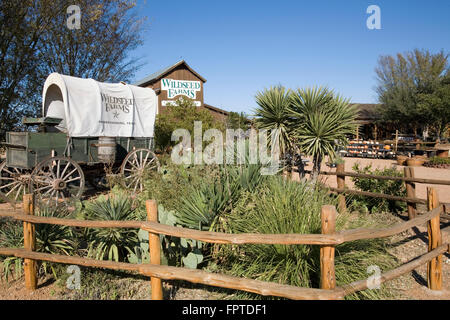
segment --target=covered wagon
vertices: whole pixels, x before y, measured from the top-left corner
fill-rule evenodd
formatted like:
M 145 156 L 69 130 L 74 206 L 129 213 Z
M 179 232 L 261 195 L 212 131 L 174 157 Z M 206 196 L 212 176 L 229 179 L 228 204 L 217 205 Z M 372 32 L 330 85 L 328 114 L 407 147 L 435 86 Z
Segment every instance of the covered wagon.
M 149 88 L 143 88 L 123 83 L 102 83 L 92 79 L 84 79 L 53 73 L 45 80 L 42 99 L 42 118 L 23 118 L 23 124 L 29 127 L 26 132 L 6 132 L 6 160 L 0 164 L 0 196 L 11 202 L 18 201 L 23 193 L 32 191 L 43 200 L 61 202 L 73 197 L 80 198 L 85 188 L 85 176 L 93 186 L 105 173 L 105 169 L 119 171 L 126 186 L 136 191 L 143 188 L 142 179 L 146 171 L 159 168 L 158 160 L 153 152 L 154 128 L 158 102 L 155 92 Z

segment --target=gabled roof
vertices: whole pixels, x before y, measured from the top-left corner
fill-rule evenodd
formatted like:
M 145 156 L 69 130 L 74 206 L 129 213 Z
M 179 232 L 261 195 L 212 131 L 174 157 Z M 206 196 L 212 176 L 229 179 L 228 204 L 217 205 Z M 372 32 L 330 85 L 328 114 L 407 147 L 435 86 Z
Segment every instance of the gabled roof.
M 204 108 L 209 109 L 215 112 L 220 113 L 226 116 L 230 115 L 229 114 L 229 112 L 225 110 L 209 105 L 205 103 L 204 106 Z
M 207 81 L 201 76 L 187 64 L 184 60 L 181 60 L 179 61 L 173 65 L 160 70 L 152 74 L 145 78 L 133 83 L 133 85 L 140 86 L 144 86 L 146 85 L 157 81 L 172 71 L 176 68 L 184 64 L 186 68 L 195 75 L 203 82 L 205 83 Z

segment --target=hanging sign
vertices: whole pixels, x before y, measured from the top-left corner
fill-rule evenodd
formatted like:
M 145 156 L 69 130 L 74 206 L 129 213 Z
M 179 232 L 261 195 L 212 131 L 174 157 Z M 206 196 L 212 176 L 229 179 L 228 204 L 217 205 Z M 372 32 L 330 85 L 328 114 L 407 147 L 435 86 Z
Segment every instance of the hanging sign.
M 161 81 L 161 90 L 167 91 L 167 97 L 170 99 L 180 95 L 183 95 L 191 99 L 196 99 L 196 93 L 201 91 L 201 81 L 176 80 L 167 78 L 163 78 Z

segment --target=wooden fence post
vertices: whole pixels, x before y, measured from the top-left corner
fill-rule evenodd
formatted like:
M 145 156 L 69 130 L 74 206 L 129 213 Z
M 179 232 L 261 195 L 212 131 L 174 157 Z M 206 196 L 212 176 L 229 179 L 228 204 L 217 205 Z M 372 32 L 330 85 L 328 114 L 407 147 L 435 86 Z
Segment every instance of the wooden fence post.
M 36 261 L 31 259 L 24 259 L 24 265 L 25 287 L 31 290 L 36 290 L 37 286 Z M 23 222 L 24 234 L 24 248 L 27 250 L 36 251 L 35 230 L 35 224 L 28 222 Z M 23 194 L 23 208 L 24 214 L 29 215 L 34 215 L 34 211 L 35 207 L 34 202 L 34 194 Z
M 161 265 L 160 238 L 159 234 L 149 232 L 149 241 L 150 259 L 150 263 L 152 264 Z M 151 277 L 151 300 L 163 300 L 162 283 L 161 279 L 155 277 Z M 155 200 L 147 200 L 146 205 L 147 217 L 148 221 L 158 222 L 158 211 L 157 204 Z
M 335 247 L 332 245 L 325 245 L 320 247 L 320 257 L 321 279 L 321 289 L 333 289 L 336 287 L 335 270 L 335 264 L 334 260 L 335 254 Z M 321 221 L 322 225 L 321 232 L 323 234 L 331 234 L 335 233 L 336 217 L 336 208 L 331 205 L 323 205 L 321 211 Z
M 338 174 L 345 172 L 345 163 L 341 163 L 337 164 L 336 168 L 337 176 L 336 174 L 337 180 L 337 188 L 340 189 L 345 189 L 345 176 Z M 345 195 L 341 192 L 338 196 L 338 206 L 340 211 L 343 212 L 347 210 L 346 203 Z
M 407 197 L 411 198 L 415 198 L 415 183 L 406 181 L 405 182 L 407 194 Z M 410 220 L 416 217 L 416 207 L 414 203 L 407 202 L 408 213 L 409 219 Z M 413 167 L 404 166 L 404 176 L 406 177 L 413 178 L 414 176 L 414 171 Z
M 427 272 L 428 288 L 434 290 L 442 290 L 442 254 L 430 260 L 427 266 Z M 428 252 L 436 248 L 442 244 L 442 240 L 440 226 L 440 214 L 430 220 L 428 223 Z M 431 211 L 439 206 L 439 201 L 437 192 L 435 188 L 427 187 L 427 194 L 428 210 Z

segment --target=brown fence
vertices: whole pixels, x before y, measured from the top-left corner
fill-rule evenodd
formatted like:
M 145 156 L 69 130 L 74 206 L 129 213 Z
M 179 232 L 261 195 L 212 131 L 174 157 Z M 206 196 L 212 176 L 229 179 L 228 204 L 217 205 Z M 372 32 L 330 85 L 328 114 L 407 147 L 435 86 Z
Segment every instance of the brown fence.
M 348 241 L 386 237 L 400 233 L 413 227 L 427 223 L 429 248 L 427 253 L 400 267 L 382 274 L 380 278 L 380 283 L 393 279 L 413 270 L 423 264 L 428 263 L 428 287 L 434 290 L 442 290 L 442 255 L 450 249 L 449 243 L 443 244 L 440 228 L 439 218 L 444 208 L 438 202 L 436 191 L 432 188 L 428 188 L 428 211 L 415 218 L 384 229 L 357 229 L 335 232 L 336 208 L 333 206 L 323 206 L 321 211 L 322 227 L 322 234 L 230 234 L 214 232 L 208 232 L 169 226 L 158 223 L 158 215 L 156 201 L 147 199 L 146 206 L 149 221 L 92 221 L 34 216 L 34 195 L 25 195 L 23 201 L 23 214 L 0 209 L 0 217 L 7 217 L 24 222 L 24 248 L 0 248 L 0 255 L 13 256 L 24 259 L 24 271 L 26 288 L 33 290 L 37 289 L 36 260 L 101 268 L 133 271 L 151 277 L 152 299 L 163 299 L 161 279 L 171 280 L 175 279 L 219 287 L 241 290 L 268 296 L 275 296 L 293 299 L 343 299 L 346 295 L 367 289 L 369 285 L 366 279 L 336 287 L 334 266 L 335 246 Z M 321 289 L 306 288 L 235 277 L 198 270 L 160 265 L 160 234 L 199 240 L 210 243 L 233 244 L 253 244 L 320 245 Z M 35 241 L 35 224 L 50 224 L 77 227 L 102 228 L 140 228 L 149 232 L 150 264 L 135 264 L 97 260 L 93 259 L 36 252 Z
M 366 174 L 345 171 L 343 162 L 336 166 L 336 171 L 320 171 L 319 175 L 327 175 L 336 176 L 337 182 L 337 188 L 329 187 L 330 191 L 339 193 L 339 206 L 341 210 L 346 210 L 345 198 L 344 194 L 351 194 L 397 201 L 403 201 L 407 203 L 409 220 L 415 218 L 417 214 L 416 204 L 427 204 L 427 200 L 418 198 L 416 196 L 415 187 L 415 183 L 431 184 L 438 185 L 450 185 L 450 180 L 445 180 L 418 178 L 414 177 L 414 167 L 404 167 L 404 177 L 385 176 Z M 404 181 L 406 187 L 407 197 L 390 195 L 379 193 L 356 190 L 346 188 L 345 183 L 345 177 L 365 178 L 372 179 L 383 180 Z M 304 173 L 311 174 L 312 170 L 304 170 Z M 444 209 L 443 215 L 449 218 Z

